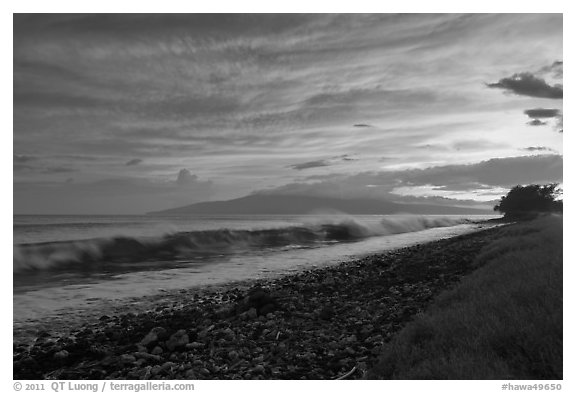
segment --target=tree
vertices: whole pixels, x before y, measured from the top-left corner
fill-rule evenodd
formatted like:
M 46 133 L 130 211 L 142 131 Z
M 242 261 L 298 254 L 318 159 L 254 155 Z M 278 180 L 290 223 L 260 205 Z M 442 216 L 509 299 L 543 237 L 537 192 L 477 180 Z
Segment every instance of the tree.
M 561 195 L 557 182 L 552 184 L 542 185 L 535 184 L 524 186 L 517 185 L 510 190 L 507 195 L 502 197 L 499 204 L 494 207 L 494 210 L 503 213 L 506 219 L 529 219 L 535 217 L 540 213 L 561 212 L 563 208 L 563 202 L 556 198 Z

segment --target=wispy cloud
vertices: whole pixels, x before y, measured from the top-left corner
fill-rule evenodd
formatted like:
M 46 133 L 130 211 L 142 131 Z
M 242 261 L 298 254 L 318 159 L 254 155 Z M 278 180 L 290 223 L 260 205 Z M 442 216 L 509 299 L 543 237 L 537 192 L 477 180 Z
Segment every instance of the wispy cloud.
M 331 164 L 325 160 L 317 160 L 315 161 L 311 161 L 299 164 L 290 165 L 289 167 L 296 170 L 301 170 L 320 167 L 328 166 Z
M 189 197 L 224 199 L 266 187 L 277 188 L 297 181 L 303 174 L 349 176 L 383 169 L 416 168 L 472 162 L 517 155 L 526 144 L 549 146 L 561 153 L 563 144 L 556 133 L 542 133 L 509 114 L 543 106 L 542 98 L 562 98 L 562 14 L 399 14 L 277 14 L 145 14 L 39 15 L 15 14 L 14 19 L 14 152 L 14 175 L 17 183 L 64 182 L 58 170 L 76 170 L 74 187 L 109 179 L 111 173 L 122 178 L 142 177 L 138 206 L 152 206 L 156 188 L 147 183 L 170 185 L 173 204 L 187 188 L 177 184 L 177 174 L 184 168 L 194 168 L 182 180 L 205 190 Z M 123 192 L 136 187 L 110 183 L 104 188 L 110 192 L 109 205 L 114 206 L 113 187 L 118 187 L 118 206 L 124 205 Z M 517 99 L 485 89 L 484 81 L 497 81 L 491 86 L 523 98 Z M 527 63 L 533 70 L 524 71 Z
M 139 164 L 143 162 L 143 160 L 141 159 L 135 158 L 137 159 L 132 159 L 125 163 L 126 166 L 134 166 Z
M 554 152 L 554 149 L 548 148 L 550 147 L 540 146 L 531 146 L 529 147 L 523 148 L 522 150 L 533 152 L 536 151 L 547 151 Z

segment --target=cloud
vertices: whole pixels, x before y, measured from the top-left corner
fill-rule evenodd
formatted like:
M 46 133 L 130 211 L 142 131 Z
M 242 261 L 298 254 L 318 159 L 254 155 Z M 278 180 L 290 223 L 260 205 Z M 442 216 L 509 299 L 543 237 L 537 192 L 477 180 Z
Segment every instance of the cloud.
M 555 61 L 550 65 L 542 67 L 538 72 L 538 74 L 543 75 L 550 75 L 550 77 L 557 79 L 563 79 L 563 61 Z
M 141 159 L 135 158 L 137 159 L 132 159 L 125 163 L 127 164 L 124 165 L 129 166 L 134 166 L 139 164 L 143 162 L 143 160 Z
M 325 160 L 315 160 L 317 161 L 312 161 L 299 164 L 289 165 L 290 168 L 297 170 L 302 170 L 319 167 L 323 167 L 331 165 L 330 163 Z
M 547 182 L 554 181 L 562 181 L 562 167 L 563 159 L 561 155 L 551 155 L 526 156 L 492 159 L 473 164 L 463 165 L 453 165 L 434 167 L 418 170 L 405 171 L 400 177 L 403 183 L 416 185 L 431 184 L 439 186 L 455 186 L 464 182 L 476 182 L 487 185 L 507 187 L 518 184 Z
M 190 187 L 198 187 L 209 188 L 213 185 L 211 181 L 200 181 L 197 175 L 192 174 L 188 169 L 181 169 L 178 174 L 176 182 L 179 186 Z
M 555 119 L 554 129 L 560 132 L 563 132 L 563 116 L 562 112 L 558 109 L 547 109 L 539 108 L 526 110 L 524 112 L 529 118 L 533 119 L 526 124 L 533 126 L 541 126 L 549 124 L 539 119 L 546 119 L 551 118 Z
M 14 154 L 13 157 L 13 162 L 16 164 L 20 164 L 36 160 L 36 157 L 25 155 L 20 155 Z
M 345 198 L 361 198 L 390 199 L 393 192 L 400 188 L 408 189 L 425 186 L 431 189 L 459 192 L 466 190 L 473 192 L 484 191 L 491 188 L 496 189 L 509 188 L 518 184 L 561 182 L 563 170 L 563 159 L 561 155 L 553 154 L 497 158 L 470 164 L 436 166 L 424 169 L 418 169 L 372 172 L 365 172 L 354 175 L 342 175 L 338 177 L 333 176 L 317 182 L 309 182 L 291 183 L 271 189 L 263 190 L 256 193 L 297 195 L 328 196 L 340 195 Z
M 534 119 L 526 123 L 531 126 L 542 126 L 548 124 L 547 122 L 544 122 L 538 119 Z
M 529 109 L 524 111 L 525 114 L 529 117 L 533 119 L 550 118 L 551 118 L 555 117 L 559 115 L 560 111 L 559 109 L 548 109 L 538 108 L 536 109 Z
M 346 162 L 358 161 L 358 158 L 352 158 L 348 153 L 343 155 L 335 156 L 328 159 L 316 160 L 298 164 L 290 165 L 287 167 L 297 170 L 303 170 L 313 168 L 331 166 L 339 163 Z
M 76 172 L 77 170 L 72 168 L 64 167 L 47 167 L 49 168 L 41 169 L 39 171 L 40 173 L 49 174 L 63 173 Z
M 555 128 L 558 132 L 563 133 L 563 116 L 561 113 L 556 119 L 556 121 Z
M 41 182 L 50 177 L 38 171 L 52 171 L 61 183 L 67 177 L 50 168 L 78 168 L 75 186 L 115 176 L 141 176 L 148 180 L 124 185 L 107 185 L 109 207 L 125 206 L 134 212 L 154 190 L 171 188 L 186 204 L 199 197 L 193 188 L 211 188 L 204 178 L 218 179 L 218 198 L 227 199 L 262 188 L 278 186 L 309 174 L 376 170 L 383 166 L 394 167 L 438 165 L 516 153 L 527 144 L 546 145 L 561 150 L 558 136 L 541 134 L 536 142 L 523 140 L 517 135 L 526 131 L 522 120 L 516 129 L 510 126 L 508 113 L 547 104 L 525 104 L 526 100 L 512 100 L 481 85 L 522 70 L 525 64 L 536 64 L 533 75 L 553 86 L 562 64 L 549 64 L 562 54 L 562 14 L 393 15 L 389 14 L 181 15 L 22 15 L 14 15 L 14 106 L 13 151 L 38 156 L 38 161 L 15 160 L 17 181 Z M 126 199 L 140 199 L 141 203 L 113 202 L 114 186 L 125 192 Z M 361 162 L 351 157 L 333 158 L 347 152 L 362 152 Z M 472 141 L 469 145 L 458 143 L 462 151 L 451 151 L 455 138 Z M 479 135 L 495 144 L 485 147 L 473 142 Z M 157 203 L 177 203 L 160 192 Z M 440 147 L 424 150 L 415 146 L 427 144 Z M 194 168 L 192 173 L 177 174 L 181 168 Z M 85 207 L 93 209 L 87 192 Z M 377 163 L 378 157 L 390 158 L 383 164 Z M 95 160 L 72 159 L 72 154 Z M 494 45 L 495 37 L 507 37 Z M 195 196 L 184 201 L 188 191 Z M 36 193 L 39 204 L 44 195 Z
M 553 152 L 554 150 L 548 147 L 540 146 L 531 146 L 529 147 L 524 148 L 521 150 L 530 151 L 549 151 Z
M 490 88 L 500 88 L 517 95 L 527 96 L 540 98 L 561 99 L 563 98 L 563 86 L 558 84 L 551 86 L 543 79 L 539 78 L 528 72 L 514 74 L 510 77 L 503 78 L 498 81 L 499 82 L 486 84 Z
M 76 172 L 77 169 L 61 166 L 52 166 L 44 167 L 36 166 L 15 162 L 13 166 L 13 172 L 23 173 L 46 174 L 54 174 Z

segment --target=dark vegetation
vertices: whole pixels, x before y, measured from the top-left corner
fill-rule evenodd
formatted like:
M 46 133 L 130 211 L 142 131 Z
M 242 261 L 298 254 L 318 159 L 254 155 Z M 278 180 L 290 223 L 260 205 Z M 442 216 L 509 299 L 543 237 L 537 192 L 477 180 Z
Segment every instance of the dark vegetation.
M 475 262 L 483 266 L 468 276 L 454 289 L 439 296 L 425 313 L 419 315 L 388 343 L 383 347 L 380 361 L 369 373 L 368 378 L 381 379 L 563 379 L 563 369 L 562 232 L 562 215 L 551 215 L 531 221 L 512 225 L 503 229 L 499 239 L 484 247 Z
M 563 208 L 563 201 L 556 199 L 560 196 L 561 192 L 558 188 L 558 184 L 539 185 L 535 184 L 524 186 L 517 185 L 509 191 L 507 195 L 502 197 L 499 203 L 494 208 L 494 210 L 503 213 L 505 219 L 510 220 L 532 219 L 543 213 L 562 212 Z

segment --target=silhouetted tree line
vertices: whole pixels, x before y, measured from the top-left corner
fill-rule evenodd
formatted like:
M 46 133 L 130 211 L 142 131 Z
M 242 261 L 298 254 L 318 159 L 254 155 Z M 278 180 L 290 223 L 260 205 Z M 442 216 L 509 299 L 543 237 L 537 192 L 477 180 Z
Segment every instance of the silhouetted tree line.
M 517 185 L 510 190 L 507 195 L 502 197 L 499 203 L 494 208 L 494 210 L 503 213 L 505 219 L 530 219 L 535 217 L 542 213 L 563 212 L 563 201 L 557 199 L 561 194 L 557 183 L 542 185 L 533 184 L 525 186 Z

